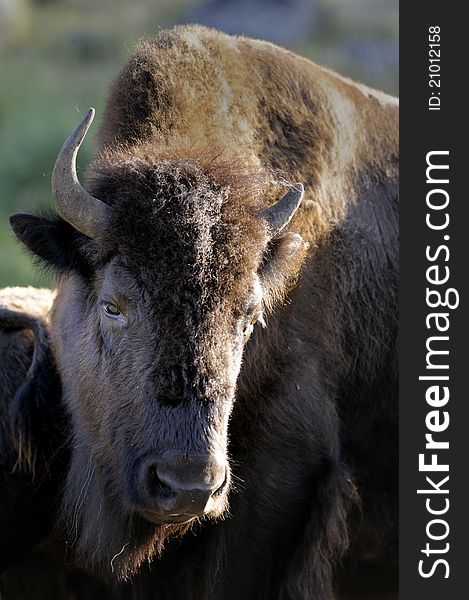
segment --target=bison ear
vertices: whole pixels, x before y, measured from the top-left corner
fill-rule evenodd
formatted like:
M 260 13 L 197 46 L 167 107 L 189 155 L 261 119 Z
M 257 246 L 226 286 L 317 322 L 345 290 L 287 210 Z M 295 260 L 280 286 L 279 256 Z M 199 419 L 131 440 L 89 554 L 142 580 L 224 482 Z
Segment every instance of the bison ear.
M 289 232 L 279 237 L 277 237 L 271 241 L 259 273 L 264 293 L 264 301 L 266 306 L 269 311 L 273 310 L 276 304 L 281 303 L 287 294 L 295 285 L 307 252 L 308 245 L 298 233 Z
M 36 215 L 24 213 L 16 213 L 10 217 L 10 224 L 16 236 L 26 247 L 48 267 L 60 272 L 74 270 L 83 271 L 87 261 L 80 250 L 81 242 L 86 238 L 61 218 L 55 215 Z

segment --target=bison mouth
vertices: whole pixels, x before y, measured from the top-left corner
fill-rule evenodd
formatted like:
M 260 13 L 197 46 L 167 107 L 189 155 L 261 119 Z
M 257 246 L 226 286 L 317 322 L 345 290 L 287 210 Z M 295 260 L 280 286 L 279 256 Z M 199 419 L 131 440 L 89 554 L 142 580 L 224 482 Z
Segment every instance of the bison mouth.
M 138 463 L 136 471 L 143 474 L 144 478 L 124 477 L 99 463 L 93 468 L 92 456 L 76 451 L 72 457 L 61 512 L 60 525 L 78 559 L 84 561 L 97 570 L 119 580 L 127 579 L 137 572 L 142 564 L 162 554 L 169 539 L 179 538 L 203 521 L 217 519 L 227 511 L 230 486 L 230 471 L 227 463 L 222 463 L 220 469 L 210 469 L 208 481 L 192 475 L 204 474 L 203 468 L 188 471 L 188 477 L 176 479 L 177 470 L 160 470 L 161 478 L 154 470 L 154 460 Z M 84 453 L 85 447 L 79 449 Z
M 162 515 L 154 511 L 148 510 L 142 510 L 140 514 L 148 521 L 152 523 L 160 525 L 167 524 L 188 524 L 197 519 L 198 515 L 188 514 L 170 514 Z
M 159 525 L 182 524 L 188 524 L 200 518 L 208 516 L 218 516 L 225 510 L 227 499 L 229 477 L 226 474 L 224 481 L 214 492 L 210 492 L 198 490 L 185 491 L 176 495 L 171 491 L 165 490 L 165 495 L 157 506 L 151 507 L 142 507 L 136 512 L 147 521 Z

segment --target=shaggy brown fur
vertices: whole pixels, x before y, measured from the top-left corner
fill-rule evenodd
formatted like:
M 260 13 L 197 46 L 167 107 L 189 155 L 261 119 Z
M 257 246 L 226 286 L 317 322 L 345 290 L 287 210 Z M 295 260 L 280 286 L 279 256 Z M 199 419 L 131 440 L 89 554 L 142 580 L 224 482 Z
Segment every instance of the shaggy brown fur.
M 177 27 L 140 48 L 112 85 L 99 136 L 100 150 L 89 172 L 88 189 L 113 209 L 107 232 L 91 241 L 60 220 L 18 216 L 11 221 L 19 238 L 62 274 L 53 317 L 53 341 L 75 440 L 64 503 L 64 519 L 72 531 L 71 540 L 90 562 L 123 578 L 143 569 L 131 588 L 136 596 L 165 598 L 282 599 L 327 600 L 333 595 L 333 571 L 346 551 L 350 561 L 380 561 L 395 553 L 396 514 L 397 244 L 398 111 L 397 100 L 352 82 L 266 42 L 231 37 L 199 26 Z M 171 540 L 179 526 L 150 523 L 140 515 L 143 500 L 135 477 L 144 459 L 169 450 L 187 455 L 220 453 L 229 458 L 235 482 L 226 513 L 228 487 L 209 517 L 225 521 L 202 522 L 194 536 Z M 304 182 L 306 198 L 279 239 L 270 239 L 264 209 L 282 197 L 284 184 Z M 102 316 L 103 300 L 121 308 L 119 326 Z M 268 313 L 266 328 L 252 327 L 251 320 Z M 363 512 L 352 508 L 358 494 Z M 151 572 L 141 568 L 151 560 Z
M 58 458 L 53 456 L 56 451 L 57 431 L 60 419 L 53 407 L 44 405 L 49 399 L 46 394 L 50 391 L 55 396 L 53 381 L 43 382 L 51 372 L 50 349 L 46 324 L 54 296 L 49 290 L 36 290 L 32 288 L 7 288 L 0 291 L 0 523 L 0 571 L 23 554 L 36 542 L 50 532 L 54 512 L 51 504 L 56 503 Z
M 47 360 L 47 356 L 50 351 L 47 330 L 49 315 L 55 295 L 49 289 L 24 288 L 19 287 L 0 289 L 0 326 L 6 359 L 2 366 L 1 381 L 3 412 L 3 424 L 6 429 L 4 439 L 11 439 L 17 452 L 17 459 L 13 470 L 19 469 L 30 473 L 34 479 L 36 450 L 32 445 L 31 435 L 24 425 L 11 427 L 7 418 L 10 400 L 16 396 L 18 403 L 18 390 L 25 381 L 27 388 L 37 374 L 38 367 Z M 20 407 L 11 407 L 20 419 L 23 412 Z M 25 363 L 29 366 L 25 372 Z M 11 366 L 5 361 L 12 361 Z
M 59 381 L 51 360 L 48 328 L 50 311 L 55 295 L 51 290 L 15 287 L 0 289 L 0 541 L 0 596 L 5 600 L 44 598 L 56 600 L 70 598 L 105 600 L 108 592 L 100 582 L 77 568 L 63 561 L 63 548 L 46 539 L 50 535 L 59 506 L 67 456 L 68 429 L 64 426 L 61 406 Z

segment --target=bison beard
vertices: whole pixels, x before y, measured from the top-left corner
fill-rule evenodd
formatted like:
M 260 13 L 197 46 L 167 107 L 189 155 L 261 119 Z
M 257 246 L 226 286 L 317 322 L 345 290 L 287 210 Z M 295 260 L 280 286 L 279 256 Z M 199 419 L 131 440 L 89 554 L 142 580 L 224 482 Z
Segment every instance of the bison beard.
M 81 559 L 91 570 L 104 573 L 111 573 L 121 580 L 125 580 L 135 573 L 143 563 L 161 554 L 165 542 L 168 538 L 181 536 L 194 526 L 193 523 L 178 525 L 156 525 L 146 520 L 137 514 L 130 514 L 123 511 L 121 498 L 116 498 L 113 494 L 112 478 L 106 483 L 105 469 L 101 469 L 98 477 L 87 455 L 82 457 L 80 453 L 75 452 L 68 479 L 64 500 L 61 522 L 66 537 L 74 546 Z

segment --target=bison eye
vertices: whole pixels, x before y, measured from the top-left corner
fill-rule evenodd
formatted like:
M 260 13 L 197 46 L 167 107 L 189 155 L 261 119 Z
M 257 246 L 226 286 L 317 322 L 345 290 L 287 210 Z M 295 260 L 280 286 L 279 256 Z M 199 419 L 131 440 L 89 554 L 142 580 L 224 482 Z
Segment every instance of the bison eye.
M 111 303 L 103 303 L 102 307 L 105 315 L 112 318 L 119 318 L 119 317 L 123 316 L 122 313 L 118 307 Z

